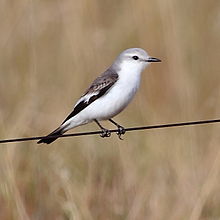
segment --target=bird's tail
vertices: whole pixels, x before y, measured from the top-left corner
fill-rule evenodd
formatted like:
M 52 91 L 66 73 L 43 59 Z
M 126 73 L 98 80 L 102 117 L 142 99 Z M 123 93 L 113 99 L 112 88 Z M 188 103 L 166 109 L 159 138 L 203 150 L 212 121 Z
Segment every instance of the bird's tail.
M 53 142 L 58 138 L 59 138 L 58 136 L 63 134 L 65 131 L 64 127 L 60 127 L 58 128 L 45 137 L 41 139 L 37 142 L 37 144 L 44 143 L 49 144 Z

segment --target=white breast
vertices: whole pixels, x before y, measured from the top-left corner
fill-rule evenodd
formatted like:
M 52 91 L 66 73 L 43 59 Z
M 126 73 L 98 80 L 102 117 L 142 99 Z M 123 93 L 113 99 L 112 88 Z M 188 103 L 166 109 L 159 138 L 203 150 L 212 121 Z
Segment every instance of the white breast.
M 107 93 L 92 103 L 81 112 L 77 115 L 80 115 L 84 118 L 90 120 L 90 121 L 95 119 L 100 120 L 105 120 L 113 117 L 119 113 L 127 106 L 134 96 L 140 84 L 140 72 L 134 72 L 131 67 L 131 69 L 124 69 L 124 71 L 119 73 L 119 78 L 118 80 Z

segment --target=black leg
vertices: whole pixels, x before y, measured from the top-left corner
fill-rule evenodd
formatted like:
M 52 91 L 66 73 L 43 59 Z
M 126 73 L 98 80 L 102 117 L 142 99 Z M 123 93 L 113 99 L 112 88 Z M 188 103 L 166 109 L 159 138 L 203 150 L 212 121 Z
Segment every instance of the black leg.
M 123 127 L 111 119 L 108 120 L 119 128 L 118 129 L 117 134 L 120 140 L 124 140 L 121 138 L 121 135 L 125 134 L 125 130 L 124 127 Z
M 111 135 L 111 133 L 108 129 L 104 128 L 95 118 L 94 122 L 95 121 L 102 131 L 102 134 L 100 135 L 102 138 L 106 137 L 110 137 Z

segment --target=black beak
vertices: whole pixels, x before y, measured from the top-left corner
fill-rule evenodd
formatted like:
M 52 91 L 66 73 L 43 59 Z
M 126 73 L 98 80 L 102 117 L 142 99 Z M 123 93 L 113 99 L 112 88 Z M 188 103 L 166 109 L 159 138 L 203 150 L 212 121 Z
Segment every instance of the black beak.
M 150 57 L 145 61 L 150 62 L 161 62 L 161 60 L 157 58 L 151 57 Z

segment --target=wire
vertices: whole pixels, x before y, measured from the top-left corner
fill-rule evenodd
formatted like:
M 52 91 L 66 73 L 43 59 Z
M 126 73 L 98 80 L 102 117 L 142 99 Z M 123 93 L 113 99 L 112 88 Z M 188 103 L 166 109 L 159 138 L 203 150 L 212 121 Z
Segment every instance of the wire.
M 193 121 L 176 123 L 164 124 L 137 127 L 125 128 L 125 131 L 130 132 L 130 131 L 147 130 L 163 128 L 179 127 L 195 125 L 209 124 L 214 123 L 220 123 L 220 119 L 210 119 L 212 120 L 207 120 Z M 9 139 L 0 140 L 0 143 L 22 142 L 26 141 L 37 140 L 47 137 L 45 136 L 38 136 L 36 137 L 19 138 Z M 77 136 L 94 135 L 98 134 L 102 134 L 102 132 L 101 130 L 99 131 L 84 132 L 68 134 L 53 136 L 54 137 L 60 138 Z M 112 133 L 118 132 L 118 129 L 114 129 L 112 130 L 108 130 Z

